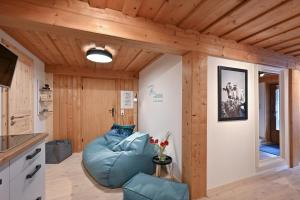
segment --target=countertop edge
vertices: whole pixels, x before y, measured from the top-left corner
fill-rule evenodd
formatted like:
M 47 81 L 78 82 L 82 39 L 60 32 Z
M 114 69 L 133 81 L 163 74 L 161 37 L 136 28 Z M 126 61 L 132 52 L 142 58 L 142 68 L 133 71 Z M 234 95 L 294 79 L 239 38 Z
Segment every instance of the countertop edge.
M 45 139 L 48 135 L 47 133 L 39 133 L 36 136 L 26 141 L 22 144 L 15 147 L 5 152 L 1 152 L 0 155 L 0 166 L 4 165 L 5 164 L 11 160 L 24 152 L 29 149 L 34 145 Z

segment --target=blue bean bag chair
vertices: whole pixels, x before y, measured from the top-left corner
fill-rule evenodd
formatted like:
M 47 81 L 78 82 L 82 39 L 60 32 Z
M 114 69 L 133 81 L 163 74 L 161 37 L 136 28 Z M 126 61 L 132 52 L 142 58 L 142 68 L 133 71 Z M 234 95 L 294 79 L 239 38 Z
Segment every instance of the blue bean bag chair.
M 148 175 L 141 173 L 139 173 L 126 183 L 124 184 L 123 188 L 123 192 L 124 196 L 123 200 L 189 200 L 189 195 L 188 186 L 185 184 L 174 182 L 169 180 L 156 177 Z
M 120 135 L 112 130 L 103 137 L 98 137 L 89 144 L 85 146 L 83 153 L 83 164 L 88 172 L 96 181 L 98 183 L 104 186 L 112 188 L 116 188 L 120 187 L 138 173 L 141 172 L 148 174 L 154 174 L 155 167 L 152 162 L 152 158 L 156 153 L 153 145 L 148 142 L 149 138 L 148 134 L 137 132 L 129 136 Z

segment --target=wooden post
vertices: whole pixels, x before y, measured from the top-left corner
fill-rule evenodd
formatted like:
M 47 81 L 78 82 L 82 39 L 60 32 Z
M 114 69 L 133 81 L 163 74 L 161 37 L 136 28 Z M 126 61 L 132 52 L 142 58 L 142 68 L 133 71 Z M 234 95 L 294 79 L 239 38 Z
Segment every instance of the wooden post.
M 289 72 L 289 110 L 290 132 L 289 136 L 290 144 L 290 167 L 295 167 L 299 165 L 300 159 L 300 140 L 299 142 L 300 136 L 299 138 L 300 130 L 300 93 L 299 95 L 300 89 L 300 70 L 290 69 Z
M 197 199 L 206 196 L 207 184 L 207 55 L 196 52 L 190 52 L 183 56 L 183 131 L 182 135 L 183 151 L 183 176 L 183 181 L 189 185 L 191 199 Z

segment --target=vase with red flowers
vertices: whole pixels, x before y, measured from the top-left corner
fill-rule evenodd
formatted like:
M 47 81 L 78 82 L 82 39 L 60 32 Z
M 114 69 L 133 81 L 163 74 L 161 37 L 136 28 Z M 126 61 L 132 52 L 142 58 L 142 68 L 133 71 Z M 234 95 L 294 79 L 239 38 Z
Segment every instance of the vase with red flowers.
M 156 146 L 155 147 L 157 151 L 159 160 L 163 162 L 164 160 L 165 162 L 166 156 L 164 153 L 166 149 L 166 148 L 169 144 L 169 138 L 171 134 L 170 132 L 167 132 L 166 138 L 165 139 L 160 141 L 157 139 L 151 136 L 149 141 L 151 145 L 152 144 Z

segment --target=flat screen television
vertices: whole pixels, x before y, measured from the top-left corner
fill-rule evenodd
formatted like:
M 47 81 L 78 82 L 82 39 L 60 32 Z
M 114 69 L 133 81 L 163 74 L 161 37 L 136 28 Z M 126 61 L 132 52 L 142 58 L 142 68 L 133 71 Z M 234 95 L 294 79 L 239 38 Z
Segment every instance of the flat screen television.
M 10 87 L 12 82 L 13 77 L 15 70 L 16 65 L 18 57 L 18 56 L 13 53 L 5 47 L 4 46 L 0 44 L 0 86 L 5 87 Z

